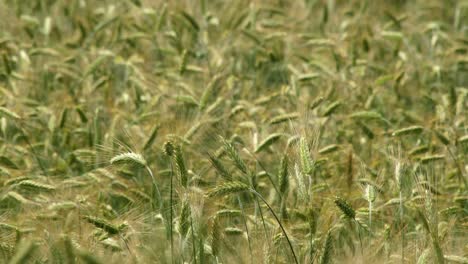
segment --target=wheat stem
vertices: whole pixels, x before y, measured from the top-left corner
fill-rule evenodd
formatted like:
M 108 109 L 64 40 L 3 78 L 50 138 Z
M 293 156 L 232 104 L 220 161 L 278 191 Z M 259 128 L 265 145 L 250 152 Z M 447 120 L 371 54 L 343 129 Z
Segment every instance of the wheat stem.
M 294 251 L 294 249 L 290 240 L 280 220 L 276 214 L 268 203 L 263 197 L 263 196 L 259 194 L 259 193 L 252 189 L 250 191 L 260 198 L 265 204 L 268 208 L 271 213 L 272 214 L 279 225 L 287 241 L 294 259 L 294 262 L 297 264 L 299 263 L 296 255 Z

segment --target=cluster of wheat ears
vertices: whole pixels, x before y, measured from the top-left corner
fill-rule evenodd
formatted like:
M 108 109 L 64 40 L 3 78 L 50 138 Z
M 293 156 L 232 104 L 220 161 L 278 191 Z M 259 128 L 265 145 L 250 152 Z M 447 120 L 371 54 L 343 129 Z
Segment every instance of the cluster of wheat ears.
M 463 0 L 346 0 L 235 0 L 120 0 L 5 0 L 0 2 L 0 263 L 322 263 L 468 263 L 468 3 Z

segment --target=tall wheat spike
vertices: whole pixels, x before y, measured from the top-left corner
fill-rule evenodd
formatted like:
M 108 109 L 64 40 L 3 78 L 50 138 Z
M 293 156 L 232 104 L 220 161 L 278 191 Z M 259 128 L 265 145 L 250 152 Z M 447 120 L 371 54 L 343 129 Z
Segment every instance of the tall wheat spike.
M 247 167 L 243 160 L 240 156 L 238 152 L 234 146 L 228 141 L 224 139 L 222 139 L 224 144 L 224 148 L 226 153 L 229 157 L 234 163 L 234 164 L 242 173 L 247 174 Z
M 179 177 L 181 186 L 185 187 L 186 189 L 188 182 L 188 174 L 183 156 L 181 147 L 180 146 L 176 146 L 175 148 L 174 155 L 174 159 L 177 171 L 177 173 Z
M 285 196 L 287 190 L 289 185 L 288 165 L 289 165 L 288 159 L 286 155 L 284 155 L 281 160 L 280 166 L 278 174 L 278 182 L 279 190 L 282 196 Z
M 213 166 L 223 178 L 229 181 L 233 180 L 232 179 L 232 176 L 225 166 L 224 166 L 220 160 L 213 155 L 212 154 L 208 154 L 209 158 L 210 161 Z
M 313 163 L 311 158 L 310 156 L 310 152 L 308 144 L 305 138 L 301 136 L 299 143 L 299 151 L 301 164 L 302 172 L 305 175 L 309 175 L 311 172 L 313 167 Z

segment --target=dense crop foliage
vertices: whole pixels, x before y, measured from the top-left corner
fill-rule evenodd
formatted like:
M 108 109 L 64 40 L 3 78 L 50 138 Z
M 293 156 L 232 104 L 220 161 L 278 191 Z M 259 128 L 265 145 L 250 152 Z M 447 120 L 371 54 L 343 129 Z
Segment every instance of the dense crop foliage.
M 468 2 L 461 0 L 358 0 L 345 1 L 325 0 L 235 0 L 118 1 L 63 0 L 3 0 L 0 7 L 0 263 L 440 263 L 468 263 Z

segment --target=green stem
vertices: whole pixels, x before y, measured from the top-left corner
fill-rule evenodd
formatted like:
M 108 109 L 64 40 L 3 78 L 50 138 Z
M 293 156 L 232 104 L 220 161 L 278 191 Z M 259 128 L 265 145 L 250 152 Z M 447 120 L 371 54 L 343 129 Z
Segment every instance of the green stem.
M 266 227 L 266 226 L 262 210 L 262 207 L 261 209 L 257 196 L 256 198 L 256 203 L 259 209 L 259 211 L 262 222 L 265 233 L 266 238 L 268 242 L 271 241 L 268 231 Z
M 253 193 L 263 201 L 268 208 L 271 213 L 274 217 L 279 225 L 281 229 L 283 234 L 285 237 L 287 241 L 294 259 L 294 262 L 297 264 L 299 263 L 297 257 L 295 253 L 291 242 L 281 222 L 276 214 L 266 200 L 256 191 L 252 189 L 249 190 Z
M 239 195 L 238 198 L 238 202 L 242 212 L 243 220 L 244 225 L 246 230 L 248 242 L 250 255 L 251 263 L 253 263 L 253 257 L 252 250 L 251 241 L 247 224 L 247 221 L 245 215 L 244 209 Z
M 152 179 L 153 187 L 153 194 L 154 196 L 154 191 L 156 191 L 158 203 L 159 203 L 159 208 L 161 211 L 162 205 L 161 193 L 160 192 L 157 184 L 153 174 L 149 166 L 147 166 L 145 167 L 147 171 L 150 175 Z
M 171 263 L 174 263 L 174 259 L 173 234 L 173 168 L 172 161 L 170 161 L 171 166 L 170 185 L 170 234 L 171 252 Z
M 452 159 L 456 166 L 458 173 L 459 181 L 464 183 L 465 189 L 468 189 L 468 183 L 465 178 L 463 174 L 463 172 L 458 161 L 458 159 L 453 153 L 450 149 L 449 146 L 446 146 L 449 153 Z
M 193 224 L 193 220 L 192 215 L 190 215 L 191 232 L 192 240 L 192 246 L 193 252 L 194 264 L 197 264 L 196 256 L 196 252 L 195 245 L 196 242 L 194 234 Z M 191 212 L 189 213 L 191 214 Z
M 27 135 L 23 126 L 20 122 L 17 122 L 18 125 L 22 133 L 25 137 L 24 136 L 27 145 L 28 145 L 31 150 L 32 154 L 36 160 L 36 161 L 38 164 L 44 175 L 44 176 L 48 176 L 47 172 L 41 161 L 35 151 L 30 141 L 29 140 L 29 136 Z

